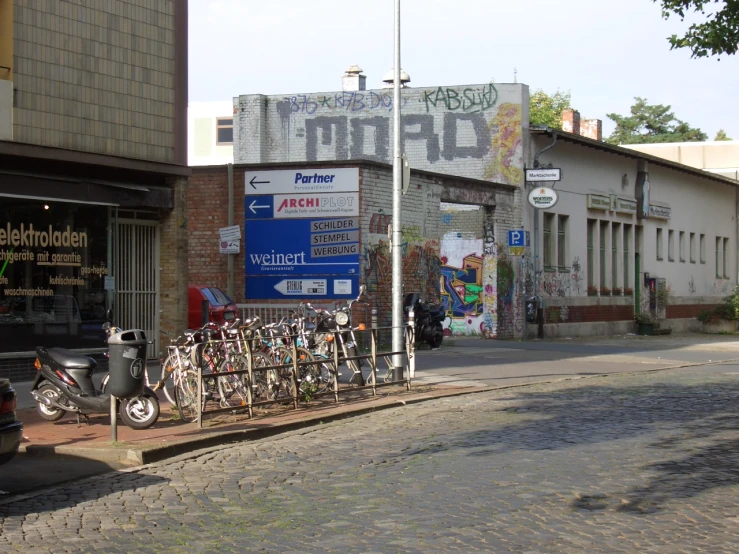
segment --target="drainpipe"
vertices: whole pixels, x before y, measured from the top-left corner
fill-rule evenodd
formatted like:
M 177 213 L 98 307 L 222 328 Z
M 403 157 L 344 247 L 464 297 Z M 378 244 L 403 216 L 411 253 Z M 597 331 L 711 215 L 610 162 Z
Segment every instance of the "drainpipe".
M 232 226 L 234 223 L 234 190 L 233 163 L 227 164 L 228 178 L 228 226 Z M 229 297 L 233 299 L 234 295 L 234 254 L 227 254 L 227 293 Z
M 539 234 L 539 210 L 531 206 L 533 210 L 534 226 L 534 293 L 540 310 L 537 314 L 538 327 L 537 338 L 543 338 L 543 306 L 539 297 L 539 275 L 540 271 Z M 537 152 L 534 158 L 534 168 L 540 168 L 539 156 L 550 149 L 554 147 L 557 141 L 557 130 L 551 130 L 553 140 L 549 145 Z

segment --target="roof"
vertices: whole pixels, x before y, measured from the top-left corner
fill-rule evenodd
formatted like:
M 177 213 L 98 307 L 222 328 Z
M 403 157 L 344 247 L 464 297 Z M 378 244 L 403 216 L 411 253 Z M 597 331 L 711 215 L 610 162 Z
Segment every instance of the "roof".
M 536 128 L 532 127 L 529 132 L 533 135 L 556 136 L 558 140 L 562 140 L 582 146 L 597 149 L 611 154 L 618 155 L 637 160 L 647 161 L 651 164 L 659 166 L 735 187 L 739 186 L 739 181 L 711 173 L 707 171 L 664 159 L 653 155 L 592 139 L 575 134 L 547 127 Z

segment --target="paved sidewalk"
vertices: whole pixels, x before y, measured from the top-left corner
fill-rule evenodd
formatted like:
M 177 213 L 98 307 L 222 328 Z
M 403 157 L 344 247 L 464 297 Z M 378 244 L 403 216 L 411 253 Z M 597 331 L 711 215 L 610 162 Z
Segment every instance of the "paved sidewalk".
M 369 390 L 342 395 L 338 404 L 329 396 L 300 406 L 296 411 L 287 406 L 256 410 L 254 420 L 244 415 L 222 415 L 209 417 L 200 431 L 195 424 L 183 424 L 163 398 L 160 420 L 154 428 L 144 431 L 134 431 L 118 422 L 118 444 L 112 444 L 108 415 L 91 416 L 91 425 L 78 426 L 75 417 L 68 415 L 56 424 L 43 421 L 32 408 L 19 410 L 19 417 L 25 424 L 22 451 L 30 456 L 67 455 L 119 465 L 137 465 L 152 462 L 201 448 L 229 442 L 254 439 L 301 427 L 376 410 L 447 396 L 515 386 L 614 373 L 635 372 L 709 364 L 728 364 L 739 361 L 739 342 L 735 336 L 693 334 L 663 337 L 639 337 L 629 336 L 565 340 L 561 339 L 524 342 L 471 339 L 461 338 L 447 341 L 440 351 L 418 351 L 416 376 L 410 393 L 402 386 L 379 388 L 374 398 Z

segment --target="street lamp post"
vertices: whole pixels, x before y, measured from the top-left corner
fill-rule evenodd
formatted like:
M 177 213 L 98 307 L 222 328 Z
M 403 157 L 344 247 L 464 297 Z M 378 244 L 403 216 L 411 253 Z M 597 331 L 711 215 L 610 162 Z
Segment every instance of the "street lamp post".
M 402 252 L 401 248 L 402 238 L 401 206 L 402 190 L 401 114 L 401 93 L 400 32 L 400 0 L 394 0 L 395 13 L 394 22 L 394 34 L 395 38 L 394 55 L 394 94 L 393 98 L 394 120 L 393 177 L 393 207 L 392 230 L 392 347 L 393 352 L 399 352 L 403 349 L 402 274 Z M 393 381 L 403 380 L 403 358 L 401 354 L 396 354 L 393 358 Z

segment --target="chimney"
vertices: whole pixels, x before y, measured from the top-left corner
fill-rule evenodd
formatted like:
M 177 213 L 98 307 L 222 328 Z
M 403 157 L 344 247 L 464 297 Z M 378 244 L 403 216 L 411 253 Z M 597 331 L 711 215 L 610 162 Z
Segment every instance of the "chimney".
M 383 82 L 383 88 L 394 88 L 394 68 L 387 73 L 385 75 L 382 80 Z M 401 67 L 400 74 L 401 88 L 406 88 L 408 83 L 411 81 L 410 77 Z
M 581 128 L 581 136 L 594 140 L 598 141 L 602 141 L 602 121 L 598 119 L 588 119 L 582 121 L 580 126 Z
M 562 111 L 562 131 L 569 132 L 578 135 L 580 134 L 580 115 L 578 111 L 570 108 L 568 108 Z
M 366 90 L 366 76 L 362 75 L 363 70 L 357 65 L 351 65 L 345 72 L 342 78 L 342 91 L 362 91 Z

